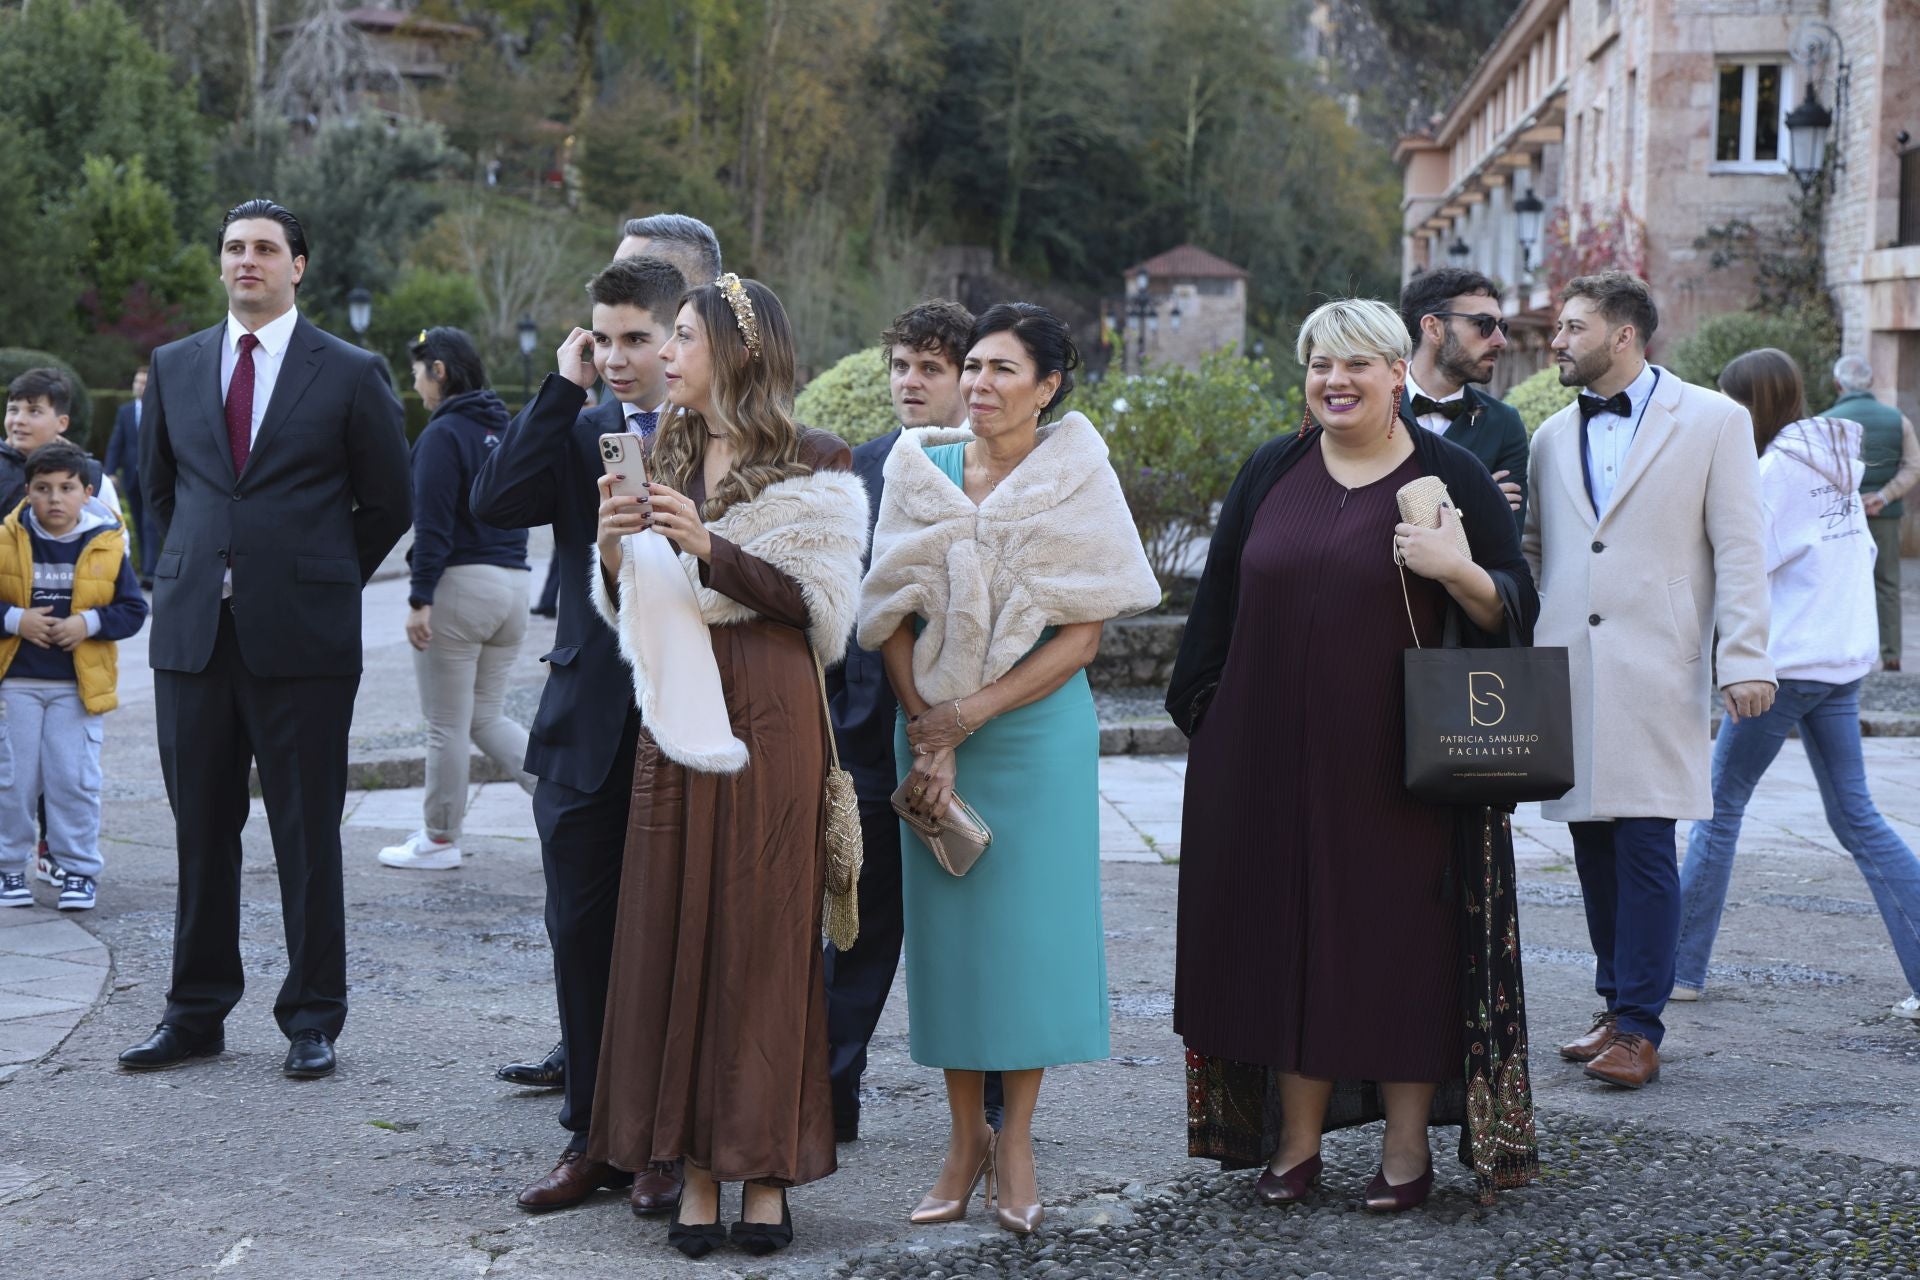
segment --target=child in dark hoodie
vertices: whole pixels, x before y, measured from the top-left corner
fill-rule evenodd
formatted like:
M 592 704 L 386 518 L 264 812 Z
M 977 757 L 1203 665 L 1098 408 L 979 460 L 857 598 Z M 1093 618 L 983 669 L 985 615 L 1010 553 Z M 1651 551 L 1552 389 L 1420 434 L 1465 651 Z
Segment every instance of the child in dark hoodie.
M 5 732 L 0 741 L 0 906 L 32 906 L 26 871 L 38 838 L 35 798 L 45 795 L 49 853 L 59 872 L 61 910 L 92 909 L 102 862 L 99 848 L 102 717 L 117 706 L 117 642 L 139 632 L 149 608 L 126 552 L 126 534 L 119 518 L 93 495 L 85 452 L 63 440 L 37 448 L 25 461 L 26 500 L 0 523 L 0 701 Z
M 397 868 L 437 870 L 457 868 L 462 856 L 458 842 L 468 794 L 469 739 L 531 792 L 533 779 L 523 771 L 527 731 L 504 713 L 505 682 L 527 627 L 529 568 L 526 530 L 497 530 L 473 517 L 469 496 L 475 476 L 510 421 L 505 405 L 489 387 L 477 349 L 461 329 L 438 327 L 423 332 L 411 349 L 415 388 L 434 412 L 412 449 L 414 540 L 409 555 L 411 578 L 407 635 L 414 648 L 422 708 L 429 727 L 424 828 L 402 844 L 380 851 L 379 862 Z

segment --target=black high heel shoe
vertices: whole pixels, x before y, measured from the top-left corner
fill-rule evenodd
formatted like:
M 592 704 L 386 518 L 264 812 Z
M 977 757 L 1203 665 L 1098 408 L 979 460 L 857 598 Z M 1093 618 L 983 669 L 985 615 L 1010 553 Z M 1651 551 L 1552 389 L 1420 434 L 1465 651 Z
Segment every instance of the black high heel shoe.
M 669 1224 L 668 1242 L 690 1259 L 701 1259 L 727 1240 L 726 1228 L 717 1221 L 703 1224 L 683 1224 L 680 1217 L 685 1198 L 675 1204 Z M 718 1207 L 716 1187 L 716 1215 Z
M 782 1220 L 777 1224 L 750 1222 L 745 1219 L 745 1197 L 743 1191 L 742 1218 L 731 1226 L 732 1241 L 749 1254 L 763 1256 L 785 1248 L 791 1244 L 793 1239 L 792 1219 L 785 1188 L 781 1188 Z

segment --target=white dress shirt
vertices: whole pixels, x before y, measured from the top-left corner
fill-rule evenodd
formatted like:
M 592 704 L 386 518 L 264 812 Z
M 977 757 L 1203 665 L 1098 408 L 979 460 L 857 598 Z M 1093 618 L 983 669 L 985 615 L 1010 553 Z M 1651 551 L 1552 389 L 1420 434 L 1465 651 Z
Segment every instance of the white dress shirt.
M 254 375 L 249 446 L 256 440 L 298 318 L 296 306 L 253 332 L 258 341 L 252 352 Z M 250 330 L 230 312 L 221 357 L 221 397 L 224 406 L 238 359 L 240 337 Z M 230 565 L 223 575 L 222 598 L 232 596 L 232 573 Z
M 298 318 L 297 308 L 290 308 L 279 317 L 252 331 L 259 342 L 252 352 L 254 380 L 250 445 L 257 437 Z M 221 355 L 221 400 L 225 404 L 237 362 L 239 339 L 250 330 L 229 312 L 226 336 Z
M 1585 444 L 1588 472 L 1596 516 L 1604 515 L 1609 505 L 1640 422 L 1659 376 L 1657 368 L 1649 363 L 1625 390 L 1634 413 L 1628 419 L 1609 412 L 1596 413 L 1585 425 Z
M 1405 392 L 1409 405 L 1415 395 L 1424 395 L 1438 403 L 1461 399 L 1466 395 L 1464 385 L 1449 396 L 1434 397 L 1419 387 L 1409 369 L 1406 379 Z M 1452 421 L 1443 414 L 1428 413 L 1416 419 L 1420 426 L 1439 435 L 1445 435 Z

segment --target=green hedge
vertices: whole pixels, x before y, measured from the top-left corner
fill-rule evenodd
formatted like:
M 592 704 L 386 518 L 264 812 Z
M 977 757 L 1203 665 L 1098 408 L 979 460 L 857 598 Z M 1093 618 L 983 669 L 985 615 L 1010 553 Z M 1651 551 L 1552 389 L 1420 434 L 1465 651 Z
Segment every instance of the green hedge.
M 808 383 L 796 397 L 795 416 L 800 423 L 838 436 L 853 446 L 881 436 L 899 423 L 892 403 L 884 349 L 876 347 L 859 350 L 839 360 Z
M 1549 417 L 1574 401 L 1578 388 L 1561 385 L 1557 368 L 1551 365 L 1510 388 L 1504 399 L 1519 412 L 1530 436 Z
M 1704 320 L 1689 337 L 1677 344 L 1664 364 L 1683 380 L 1707 387 L 1716 387 L 1721 372 L 1735 357 L 1758 348 L 1778 348 L 1792 357 L 1801 369 L 1810 413 L 1819 413 L 1834 404 L 1835 392 L 1830 372 L 1839 352 L 1839 337 L 1831 317 L 1822 311 L 1809 308 L 1776 313 L 1738 312 L 1717 315 Z

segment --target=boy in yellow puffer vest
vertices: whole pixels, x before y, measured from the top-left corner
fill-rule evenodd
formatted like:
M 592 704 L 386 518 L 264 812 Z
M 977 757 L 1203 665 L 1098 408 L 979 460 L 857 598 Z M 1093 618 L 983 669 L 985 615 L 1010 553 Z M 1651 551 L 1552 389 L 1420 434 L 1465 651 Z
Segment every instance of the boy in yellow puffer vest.
M 117 641 L 139 632 L 149 610 L 126 552 L 125 529 L 87 484 L 87 454 L 65 441 L 45 445 L 26 457 L 26 499 L 0 522 L 0 733 L 0 906 L 32 906 L 26 871 L 37 841 L 36 802 L 45 795 L 48 849 L 60 876 L 60 910 L 92 909 L 102 862 L 99 850 L 102 720 L 117 704 Z

